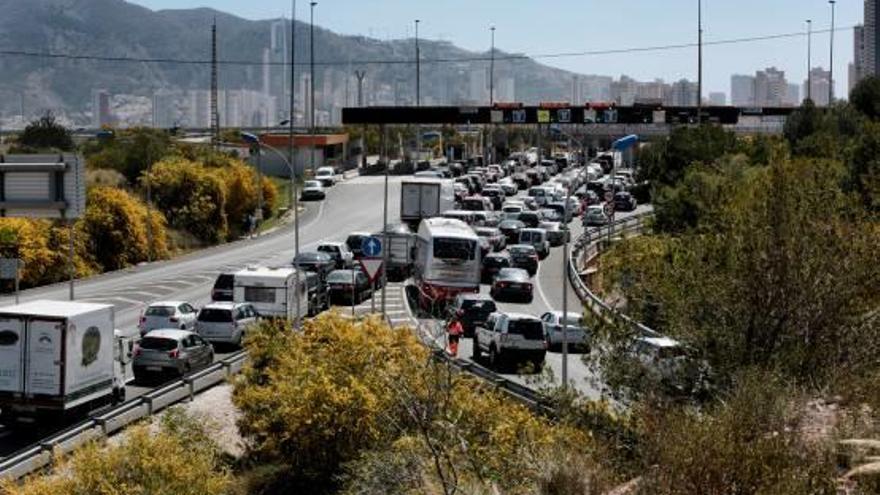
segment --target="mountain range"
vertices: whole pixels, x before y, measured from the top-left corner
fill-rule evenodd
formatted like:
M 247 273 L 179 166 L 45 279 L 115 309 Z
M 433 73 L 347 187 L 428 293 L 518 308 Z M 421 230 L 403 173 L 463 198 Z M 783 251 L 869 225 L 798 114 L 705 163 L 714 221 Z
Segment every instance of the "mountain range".
M 0 110 L 4 115 L 31 114 L 52 110 L 82 121 L 91 109 L 91 94 L 95 90 L 149 97 L 158 90 L 206 89 L 210 88 L 211 26 L 216 19 L 219 67 L 218 76 L 220 89 L 247 89 L 259 91 L 265 87 L 264 56 L 271 42 L 273 20 L 251 21 L 208 8 L 155 11 L 120 0 L 0 0 L 0 103 Z M 343 36 L 315 26 L 316 88 L 322 88 L 322 77 L 338 81 L 357 81 L 352 77 L 355 70 L 366 70 L 369 89 L 391 88 L 399 101 L 412 102 L 416 71 L 411 61 L 415 58 L 413 40 L 383 41 L 362 36 Z M 443 41 L 421 40 L 421 90 L 423 103 L 464 103 L 473 98 L 475 86 L 485 85 L 489 54 L 470 52 Z M 516 101 L 569 100 L 574 74 L 537 63 L 524 57 L 511 60 L 508 54 L 496 50 L 496 81 L 505 80 Z M 309 59 L 309 25 L 297 22 L 295 44 L 298 72 L 305 73 Z M 112 58 L 116 60 L 94 60 L 89 57 Z M 49 53 L 54 57 L 33 55 Z

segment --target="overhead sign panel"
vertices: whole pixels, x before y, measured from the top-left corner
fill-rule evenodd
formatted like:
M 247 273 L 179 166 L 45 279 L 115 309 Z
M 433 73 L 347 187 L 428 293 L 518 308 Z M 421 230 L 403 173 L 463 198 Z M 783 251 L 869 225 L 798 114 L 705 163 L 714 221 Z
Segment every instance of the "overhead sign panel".
M 85 164 L 81 157 L 71 154 L 40 154 L 36 155 L 0 155 L 0 217 L 51 218 L 79 218 L 85 211 Z

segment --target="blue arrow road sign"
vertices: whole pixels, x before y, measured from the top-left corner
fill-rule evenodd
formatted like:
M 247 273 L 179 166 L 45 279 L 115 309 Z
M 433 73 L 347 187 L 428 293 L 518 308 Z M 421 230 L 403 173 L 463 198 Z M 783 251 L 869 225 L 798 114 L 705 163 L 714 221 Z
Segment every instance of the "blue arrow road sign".
M 363 240 L 361 248 L 363 255 L 367 257 L 374 258 L 379 257 L 382 253 L 382 245 L 381 240 L 376 237 L 368 237 Z

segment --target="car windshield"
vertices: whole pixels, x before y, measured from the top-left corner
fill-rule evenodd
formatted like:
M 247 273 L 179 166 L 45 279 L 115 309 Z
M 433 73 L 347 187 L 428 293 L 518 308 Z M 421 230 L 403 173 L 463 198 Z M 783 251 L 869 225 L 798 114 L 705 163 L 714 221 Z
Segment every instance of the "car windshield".
M 530 255 L 535 253 L 534 248 L 529 246 L 514 246 L 508 248 L 509 252 L 513 255 Z
M 512 268 L 504 268 L 499 273 L 498 278 L 502 280 L 513 281 L 524 281 L 528 279 L 527 273 L 520 269 Z
M 496 306 L 493 300 L 481 300 L 475 299 L 467 300 L 467 299 L 462 302 L 461 308 L 470 312 L 477 312 L 486 314 L 490 314 L 496 311 Z
M 435 238 L 433 242 L 433 254 L 435 258 L 449 260 L 474 260 L 476 252 L 476 242 L 467 239 L 445 238 Z
M 220 274 L 217 279 L 214 286 L 215 288 L 224 289 L 229 289 L 233 288 L 234 284 L 234 276 L 230 274 Z
M 175 308 L 170 306 L 150 306 L 145 312 L 145 316 L 164 317 L 168 317 L 173 316 L 175 312 Z
M 158 337 L 154 337 L 146 336 L 138 344 L 140 348 L 149 350 L 164 351 L 170 351 L 176 349 L 178 346 L 178 342 L 173 339 Z
M 328 245 L 318 246 L 318 251 L 328 253 L 337 254 L 339 250 L 340 249 L 336 246 Z
M 303 184 L 305 188 L 321 188 L 321 186 L 320 182 L 316 181 L 307 181 Z
M 211 323 L 232 322 L 232 311 L 228 309 L 210 308 L 203 308 L 198 315 L 198 321 Z

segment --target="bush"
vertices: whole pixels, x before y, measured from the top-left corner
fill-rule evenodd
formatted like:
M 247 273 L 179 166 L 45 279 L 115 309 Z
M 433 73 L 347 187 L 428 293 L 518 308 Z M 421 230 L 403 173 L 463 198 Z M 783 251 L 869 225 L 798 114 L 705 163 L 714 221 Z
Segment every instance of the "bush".
M 221 464 L 219 453 L 200 422 L 171 410 L 156 431 L 148 426 L 136 426 L 126 431 L 125 438 L 120 444 L 107 446 L 95 442 L 75 451 L 70 458 L 61 460 L 53 474 L 33 476 L 20 485 L 13 481 L 0 481 L 0 491 L 7 495 L 95 495 L 138 494 L 187 495 L 224 494 L 230 486 L 230 476 Z
M 0 218 L 0 251 L 3 257 L 20 258 L 23 262 L 21 285 L 25 287 L 45 285 L 69 280 L 68 262 L 69 256 L 69 228 L 65 225 L 55 224 L 47 220 L 40 220 L 17 218 Z M 95 273 L 97 269 L 86 248 L 87 240 L 78 227 L 75 230 L 75 269 L 77 277 L 84 277 Z
M 734 391 L 719 404 L 705 411 L 654 403 L 643 403 L 636 411 L 642 437 L 642 453 L 647 471 L 640 484 L 639 493 L 663 495 L 708 493 L 766 494 L 770 495 L 835 494 L 837 473 L 833 452 L 828 443 L 807 444 L 798 427 L 801 421 L 803 403 L 798 393 L 785 386 L 777 377 L 763 373 L 746 373 L 738 382 Z
M 124 175 L 113 169 L 86 169 L 86 183 L 88 188 L 103 186 L 124 189 L 128 184 L 127 180 Z
M 51 112 L 48 112 L 39 119 L 28 124 L 18 139 L 18 144 L 23 147 L 31 150 L 35 152 L 51 150 L 69 151 L 73 150 L 75 146 L 70 131 L 65 127 L 59 123 Z
M 174 150 L 170 140 L 170 136 L 164 131 L 144 128 L 115 131 L 113 137 L 94 142 L 85 148 L 84 152 L 88 166 L 94 169 L 112 169 L 124 175 L 130 184 L 135 184 L 141 175 L 153 164 L 169 156 Z
M 602 485 L 590 453 L 592 442 L 584 432 L 568 427 L 550 425 L 522 406 L 433 360 L 409 330 L 393 330 L 376 318 L 356 323 L 332 313 L 307 322 L 302 332 L 291 332 L 287 324 L 264 324 L 248 336 L 246 343 L 251 359 L 234 390 L 234 401 L 243 414 L 238 426 L 250 445 L 254 463 L 288 463 L 290 478 L 309 481 L 314 493 L 340 482 L 344 493 L 403 493 L 413 490 L 426 493 L 479 492 L 496 487 L 503 493 L 551 493 L 560 480 L 576 480 L 574 485 L 595 489 Z
M 154 202 L 170 221 L 171 226 L 188 231 L 204 242 L 214 244 L 226 239 L 228 232 L 226 209 L 226 188 L 222 180 L 214 173 L 203 165 L 180 158 L 170 158 L 155 164 L 148 176 L 153 192 Z
M 149 216 L 146 206 L 123 190 L 107 187 L 97 187 L 89 191 L 86 213 L 81 221 L 81 229 L 88 237 L 89 250 L 96 258 L 96 262 L 106 271 L 117 270 L 149 259 L 152 252 L 152 259 L 163 259 L 169 256 L 166 240 L 165 220 L 160 213 L 153 211 Z M 148 227 L 152 228 L 152 247 L 149 242 Z

